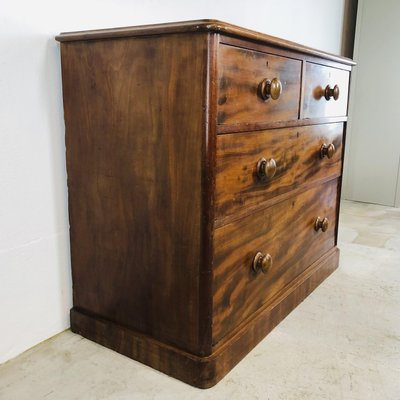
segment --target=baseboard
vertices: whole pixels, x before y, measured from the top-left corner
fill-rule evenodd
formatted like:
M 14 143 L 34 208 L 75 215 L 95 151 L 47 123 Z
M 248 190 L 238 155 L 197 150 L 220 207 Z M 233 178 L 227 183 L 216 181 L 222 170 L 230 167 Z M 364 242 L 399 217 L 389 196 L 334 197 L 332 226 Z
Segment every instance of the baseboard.
M 277 325 L 325 279 L 338 267 L 339 250 L 334 248 L 313 264 L 293 281 L 285 290 L 276 296 L 249 320 L 238 328 L 234 333 L 225 338 L 215 346 L 211 355 L 207 357 L 199 357 L 163 343 L 127 328 L 95 316 L 89 315 L 79 310 L 71 309 L 71 330 L 91 340 L 131 358 L 196 387 L 207 388 L 214 386 L 220 380 L 242 359 Z

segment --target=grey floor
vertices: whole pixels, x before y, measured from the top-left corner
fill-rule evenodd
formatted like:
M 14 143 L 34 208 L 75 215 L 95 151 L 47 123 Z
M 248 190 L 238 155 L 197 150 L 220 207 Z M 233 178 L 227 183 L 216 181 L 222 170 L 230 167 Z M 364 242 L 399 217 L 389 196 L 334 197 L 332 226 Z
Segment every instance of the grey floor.
M 48 400 L 135 399 L 168 400 L 229 399 L 297 400 L 301 399 L 400 400 L 400 209 L 344 201 L 341 213 L 340 243 L 341 259 L 340 268 L 318 288 L 214 388 L 206 390 L 195 389 L 70 332 L 66 331 L 40 344 L 16 358 L 0 366 L 0 400 L 44 399 Z

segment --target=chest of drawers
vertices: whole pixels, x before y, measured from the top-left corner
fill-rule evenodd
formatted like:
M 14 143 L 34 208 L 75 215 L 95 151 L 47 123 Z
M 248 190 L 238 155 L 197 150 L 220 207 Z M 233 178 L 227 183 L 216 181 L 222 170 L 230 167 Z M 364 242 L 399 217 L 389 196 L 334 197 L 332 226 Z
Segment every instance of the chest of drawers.
M 72 330 L 92 340 L 195 386 L 206 388 L 215 384 L 338 266 L 337 228 L 349 80 L 353 61 L 214 20 L 204 20 L 167 24 L 60 34 L 66 140 L 73 291 Z

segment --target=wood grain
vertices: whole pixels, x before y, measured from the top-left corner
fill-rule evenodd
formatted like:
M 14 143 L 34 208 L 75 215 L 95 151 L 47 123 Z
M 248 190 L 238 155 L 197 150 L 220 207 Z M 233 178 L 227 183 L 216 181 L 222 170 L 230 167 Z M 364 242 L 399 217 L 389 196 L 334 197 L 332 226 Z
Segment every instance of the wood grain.
M 202 263 L 207 251 L 202 234 L 208 222 L 209 205 L 203 195 L 202 183 L 207 170 L 204 165 L 207 88 L 208 37 L 204 34 L 192 36 L 176 35 L 149 38 L 65 43 L 62 47 L 62 58 L 68 177 L 71 248 L 75 308 L 118 323 L 197 354 L 210 354 L 211 344 L 200 322 L 207 323 L 210 310 L 200 300 L 201 284 L 207 287 L 210 276 L 209 261 Z M 186 90 L 195 75 L 197 84 Z
M 294 198 L 289 199 L 264 210 L 216 229 L 215 236 L 213 319 L 213 344 L 220 340 L 288 284 L 311 264 L 335 245 L 336 206 L 338 181 L 334 180 L 315 187 Z M 255 274 L 252 269 L 252 261 L 258 251 L 272 255 L 273 267 L 265 274 Z M 317 216 L 326 217 L 331 221 L 328 230 L 324 232 L 314 230 L 314 223 Z
M 295 127 L 317 125 L 321 125 L 339 122 L 347 122 L 347 116 L 342 116 L 340 117 L 330 117 L 314 118 L 298 120 L 286 121 L 270 122 L 266 121 L 262 122 L 252 122 L 235 124 L 217 125 L 217 130 L 216 128 L 218 134 L 232 133 L 249 132 L 259 130 L 276 129 L 288 127 Z
M 276 296 L 266 305 L 257 312 L 246 325 L 235 331 L 215 348 L 212 355 L 208 357 L 199 357 L 170 346 L 115 323 L 71 309 L 71 328 L 74 332 L 165 373 L 189 384 L 203 389 L 212 387 L 217 383 L 243 358 L 277 325 L 325 279 L 338 267 L 339 250 L 335 248 L 313 264 L 303 273 L 291 282 L 286 291 Z
M 267 121 L 272 122 L 294 120 L 298 119 L 300 93 L 301 61 L 250 50 L 220 44 L 219 54 L 218 99 L 218 124 L 232 124 Z M 265 101 L 259 96 L 258 87 L 261 81 L 265 78 L 269 79 L 278 78 L 282 83 L 282 94 L 278 100 L 269 99 Z
M 350 64 L 329 58 L 318 57 L 313 54 L 291 50 L 290 48 L 284 48 L 271 45 L 266 42 L 250 41 L 242 38 L 224 35 L 221 33 L 219 43 L 229 45 L 236 47 L 259 51 L 284 57 L 303 61 L 307 61 L 345 70 L 351 71 L 354 61 Z
M 348 58 L 339 56 L 301 45 L 300 44 L 248 29 L 214 19 L 203 19 L 199 20 L 195 20 L 156 24 L 104 29 L 91 30 L 72 32 L 63 32 L 55 38 L 60 42 L 117 38 L 137 37 L 166 34 L 202 32 L 211 32 L 254 41 L 302 54 L 306 54 L 341 63 L 345 65 L 355 65 L 354 61 Z
M 321 65 L 315 63 L 307 62 L 305 70 L 305 90 L 302 110 L 303 110 L 302 118 L 334 117 L 339 116 L 347 116 L 347 111 L 349 83 L 350 72 L 345 70 Z M 338 100 L 330 99 L 328 102 L 323 95 L 325 88 L 328 84 L 332 87 L 338 84 L 340 91 L 340 95 Z
M 245 209 L 251 209 L 255 206 L 265 207 L 264 203 L 276 196 L 286 193 L 307 183 L 317 182 L 328 177 L 338 177 L 341 172 L 343 123 L 288 128 L 230 135 L 219 135 L 217 139 L 217 169 L 215 195 L 216 219 L 235 214 Z M 272 158 L 276 161 L 277 169 L 274 178 L 262 180 L 257 176 L 257 161 L 263 157 L 268 160 Z M 330 159 L 320 157 L 320 149 L 323 143 L 333 143 L 336 148 L 336 154 Z
M 348 80 L 353 61 L 214 20 L 201 20 L 174 23 L 63 34 L 57 37 L 61 46 L 66 137 L 74 307 L 71 311 L 71 328 L 75 332 L 197 387 L 206 388 L 215 384 L 324 279 L 338 266 L 336 242 Z M 257 86 L 264 78 L 281 80 L 284 89 L 279 100 L 262 101 Z M 255 167 L 260 157 L 275 158 L 278 172 L 269 182 L 255 179 Z M 340 84 L 342 93 L 339 102 L 314 100 L 315 87 Z M 271 254 L 274 263 L 265 275 L 252 273 L 252 260 L 258 251 Z M 319 150 L 323 142 L 333 143 L 337 150 L 332 159 L 320 159 Z M 314 231 L 314 221 L 318 217 L 328 217 L 330 224 L 326 232 Z

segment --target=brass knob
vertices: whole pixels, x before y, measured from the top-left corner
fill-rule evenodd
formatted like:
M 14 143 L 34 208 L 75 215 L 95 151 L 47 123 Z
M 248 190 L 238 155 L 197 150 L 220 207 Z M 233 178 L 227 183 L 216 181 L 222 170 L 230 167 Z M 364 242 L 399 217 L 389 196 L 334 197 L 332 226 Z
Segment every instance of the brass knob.
M 260 94 L 263 99 L 263 100 L 267 100 L 271 97 L 273 100 L 277 100 L 280 96 L 282 92 L 282 86 L 281 81 L 277 78 L 273 78 L 272 80 L 266 79 L 265 79 L 259 84 L 259 88 Z
M 327 157 L 330 159 L 332 158 L 336 151 L 335 145 L 331 143 L 328 145 L 324 143 L 321 147 L 320 150 L 320 157 L 322 158 Z
M 328 218 L 324 217 L 326 218 L 317 217 L 317 218 L 314 225 L 314 228 L 317 232 L 320 228 L 324 233 L 328 228 L 329 224 L 329 222 Z
M 257 166 L 257 175 L 260 179 L 264 180 L 265 179 L 272 179 L 275 175 L 277 168 L 275 160 L 272 158 L 268 160 L 264 159 L 266 158 L 262 158 L 258 161 Z
M 272 264 L 272 258 L 270 254 L 264 254 L 260 252 L 257 252 L 254 258 L 253 263 L 253 270 L 258 273 L 260 271 L 263 273 L 265 273 L 271 268 Z
M 336 85 L 332 88 L 331 89 L 330 85 L 327 85 L 325 89 L 325 99 L 329 101 L 332 96 L 336 102 L 336 100 L 338 100 L 340 94 L 338 85 Z

